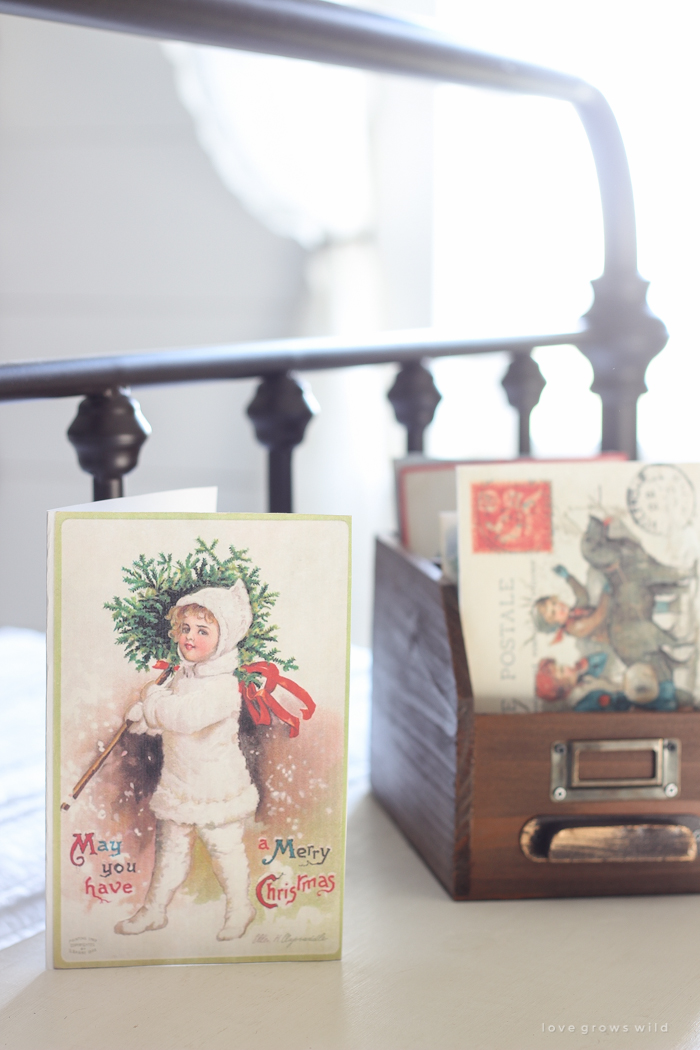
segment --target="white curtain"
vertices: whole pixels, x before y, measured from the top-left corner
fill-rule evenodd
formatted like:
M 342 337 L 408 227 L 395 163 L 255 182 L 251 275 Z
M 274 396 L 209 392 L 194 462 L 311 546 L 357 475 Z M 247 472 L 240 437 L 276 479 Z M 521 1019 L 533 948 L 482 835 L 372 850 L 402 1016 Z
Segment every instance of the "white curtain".
M 293 239 L 310 252 L 308 279 L 309 301 L 299 324 L 304 334 L 370 330 L 378 325 L 376 288 L 370 278 L 376 268 L 374 192 L 371 157 L 371 79 L 360 71 L 283 58 L 172 42 L 163 46 L 173 64 L 179 96 L 192 117 L 198 139 L 222 181 L 250 213 L 275 234 Z
M 180 96 L 194 119 L 197 136 L 222 180 L 251 213 L 275 233 L 293 238 L 310 250 L 325 244 L 342 242 L 369 235 L 373 228 L 373 201 L 369 137 L 369 84 L 367 75 L 359 71 L 296 60 L 172 42 L 163 45 L 174 66 Z

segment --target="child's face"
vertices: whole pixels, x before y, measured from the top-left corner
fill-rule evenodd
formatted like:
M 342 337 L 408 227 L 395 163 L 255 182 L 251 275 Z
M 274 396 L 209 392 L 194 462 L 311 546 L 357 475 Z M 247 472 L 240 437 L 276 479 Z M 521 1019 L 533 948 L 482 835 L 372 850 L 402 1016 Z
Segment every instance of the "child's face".
M 579 674 L 579 669 L 575 666 L 567 666 L 556 664 L 550 671 L 552 678 L 560 685 L 564 686 L 569 693 L 573 689 L 577 682 Z
M 540 606 L 540 612 L 544 620 L 549 624 L 563 626 L 566 622 L 569 616 L 570 608 L 567 604 L 554 597 L 548 597 Z
M 178 647 L 184 659 L 190 662 L 201 662 L 207 660 L 217 647 L 220 633 L 217 621 L 208 622 L 202 613 L 195 615 L 190 613 L 182 620 Z

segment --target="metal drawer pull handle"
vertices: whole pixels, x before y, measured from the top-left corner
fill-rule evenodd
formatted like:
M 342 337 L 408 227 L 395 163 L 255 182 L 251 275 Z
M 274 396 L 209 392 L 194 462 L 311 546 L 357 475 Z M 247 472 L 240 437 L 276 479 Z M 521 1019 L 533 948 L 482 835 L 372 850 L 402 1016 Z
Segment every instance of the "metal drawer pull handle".
M 533 818 L 523 827 L 520 837 L 520 847 L 531 861 L 557 863 L 645 862 L 695 861 L 698 851 L 696 835 L 700 836 L 700 829 L 694 829 L 684 823 L 654 822 L 648 818 L 643 822 L 620 818 L 619 822 L 595 823 L 593 817 L 587 822 L 567 824 L 560 820 L 545 818 Z M 694 824 L 700 824 L 697 818 L 687 818 Z

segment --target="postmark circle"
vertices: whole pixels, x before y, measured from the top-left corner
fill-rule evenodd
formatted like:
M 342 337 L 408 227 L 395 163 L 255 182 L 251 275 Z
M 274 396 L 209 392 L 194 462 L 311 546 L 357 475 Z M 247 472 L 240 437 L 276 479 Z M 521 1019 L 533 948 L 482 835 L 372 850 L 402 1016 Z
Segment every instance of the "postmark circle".
M 663 464 L 647 466 L 641 469 L 632 482 L 627 493 L 627 503 L 632 518 L 641 529 L 653 535 L 664 536 L 677 529 L 688 525 L 692 519 L 695 511 L 695 494 L 693 486 L 685 474 L 677 467 Z

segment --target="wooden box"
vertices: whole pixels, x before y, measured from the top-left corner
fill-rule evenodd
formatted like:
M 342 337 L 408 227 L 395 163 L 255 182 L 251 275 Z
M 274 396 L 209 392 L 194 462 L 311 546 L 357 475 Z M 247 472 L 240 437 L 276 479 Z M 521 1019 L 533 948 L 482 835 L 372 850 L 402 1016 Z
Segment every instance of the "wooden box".
M 455 900 L 698 892 L 700 888 L 700 712 L 549 713 L 475 715 L 455 589 L 432 563 L 408 553 L 393 540 L 382 539 L 377 542 L 371 756 L 372 791 Z

